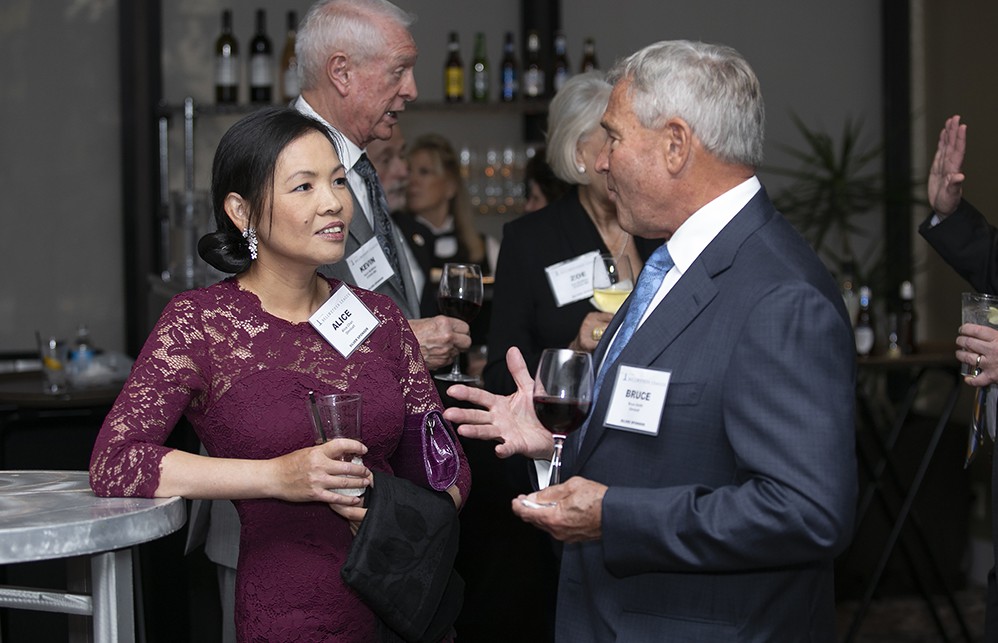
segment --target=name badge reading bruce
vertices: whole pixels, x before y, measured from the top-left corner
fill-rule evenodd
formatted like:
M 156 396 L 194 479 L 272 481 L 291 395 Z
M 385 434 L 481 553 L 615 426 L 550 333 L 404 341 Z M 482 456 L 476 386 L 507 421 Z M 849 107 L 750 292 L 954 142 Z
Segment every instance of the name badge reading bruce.
M 592 272 L 595 260 L 599 255 L 599 251 L 593 251 L 544 268 L 558 308 L 593 296 L 592 281 Z
M 374 290 L 395 274 L 383 250 L 375 237 L 365 243 L 346 259 L 347 264 L 357 286 L 369 290 Z
M 670 371 L 650 369 L 621 365 L 618 370 L 604 424 L 615 428 L 652 435 L 657 435 L 671 375 Z
M 378 327 L 379 323 L 377 319 L 361 300 L 345 284 L 340 286 L 320 308 L 309 319 L 309 323 L 342 355 L 346 358 Z

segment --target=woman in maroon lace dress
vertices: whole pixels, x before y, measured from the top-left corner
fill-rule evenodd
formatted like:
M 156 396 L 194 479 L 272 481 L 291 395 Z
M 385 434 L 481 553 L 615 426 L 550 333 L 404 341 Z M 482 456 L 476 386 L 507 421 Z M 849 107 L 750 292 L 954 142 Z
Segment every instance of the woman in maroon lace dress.
M 292 110 L 270 109 L 254 113 L 234 125 L 221 140 L 213 165 L 212 196 L 218 232 L 204 238 L 199 249 L 206 261 L 236 275 L 214 285 L 180 294 L 168 304 L 142 351 L 97 440 L 91 462 L 91 484 L 97 495 L 234 499 L 242 524 L 236 595 L 236 628 L 240 641 L 375 641 L 377 618 L 339 577 L 352 538 L 352 528 L 365 517 L 360 499 L 338 494 L 330 489 L 370 485 L 372 470 L 391 472 L 399 459 L 423 457 L 397 449 L 405 419 L 442 407 L 411 331 L 400 311 L 388 298 L 320 276 L 316 267 L 341 260 L 353 208 L 343 168 L 330 135 L 322 125 Z M 319 393 L 349 392 L 363 395 L 363 443 L 342 439 L 315 446 L 306 403 L 309 390 Z M 345 356 L 324 339 L 307 321 L 331 296 L 345 296 L 353 310 L 369 309 L 378 323 L 372 332 Z M 190 421 L 212 458 L 167 448 L 163 444 L 182 414 Z M 449 490 L 458 506 L 467 495 L 471 478 L 463 459 L 457 484 Z M 340 455 L 362 453 L 363 466 L 337 460 Z

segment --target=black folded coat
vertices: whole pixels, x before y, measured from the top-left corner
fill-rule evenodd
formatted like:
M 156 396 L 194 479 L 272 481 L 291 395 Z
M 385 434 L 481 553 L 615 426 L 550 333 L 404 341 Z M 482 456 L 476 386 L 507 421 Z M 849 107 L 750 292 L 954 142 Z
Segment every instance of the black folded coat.
M 399 638 L 410 643 L 436 643 L 448 636 L 463 604 L 464 581 L 452 568 L 458 547 L 459 523 L 453 500 L 447 493 L 428 490 L 407 480 L 375 471 L 374 485 L 365 492 L 368 511 L 352 544 L 341 573 L 344 580 Z M 399 639 L 384 635 L 381 640 Z

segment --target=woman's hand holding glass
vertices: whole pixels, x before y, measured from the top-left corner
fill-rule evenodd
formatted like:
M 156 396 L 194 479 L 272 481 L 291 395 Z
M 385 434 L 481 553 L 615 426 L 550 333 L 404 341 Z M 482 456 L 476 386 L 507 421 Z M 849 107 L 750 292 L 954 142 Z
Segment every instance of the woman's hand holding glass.
M 373 484 L 373 474 L 364 464 L 354 464 L 350 459 L 354 454 L 366 454 L 367 448 L 359 441 L 347 439 L 334 439 L 322 444 L 297 450 L 271 460 L 275 488 L 270 496 L 280 499 L 295 502 L 324 502 L 331 505 L 358 506 L 362 504 L 362 498 L 337 494 L 336 489 L 354 488 L 363 489 Z

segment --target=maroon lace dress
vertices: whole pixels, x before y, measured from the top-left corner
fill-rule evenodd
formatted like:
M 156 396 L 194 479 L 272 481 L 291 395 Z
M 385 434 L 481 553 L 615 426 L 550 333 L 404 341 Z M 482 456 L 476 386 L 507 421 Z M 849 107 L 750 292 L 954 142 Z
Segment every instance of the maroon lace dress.
M 369 450 L 363 460 L 369 468 L 390 473 L 397 458 L 421 458 L 419 453 L 396 453 L 405 417 L 442 406 L 408 323 L 391 300 L 374 292 L 352 289 L 382 323 L 346 360 L 307 323 L 291 323 L 264 312 L 259 299 L 231 278 L 212 286 L 183 293 L 171 300 L 146 343 L 97 438 L 90 467 L 91 486 L 97 495 L 151 497 L 159 485 L 160 461 L 170 449 L 162 445 L 183 413 L 191 423 L 211 456 L 265 460 L 315 444 L 306 402 L 308 393 L 352 392 L 362 394 L 363 441 Z M 295 503 L 272 499 L 234 501 L 242 523 L 236 592 L 236 624 L 239 641 L 374 641 L 376 617 L 342 581 L 339 573 L 352 539 L 348 523 L 323 503 Z M 470 489 L 470 475 L 464 457 L 457 485 L 465 499 Z M 329 279 L 331 290 L 341 282 Z

